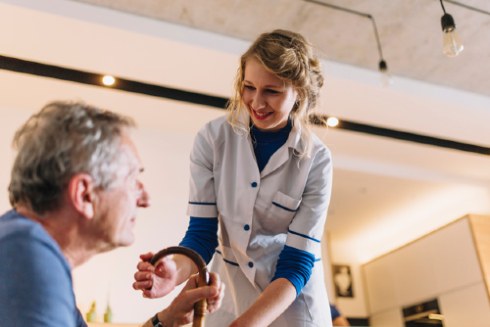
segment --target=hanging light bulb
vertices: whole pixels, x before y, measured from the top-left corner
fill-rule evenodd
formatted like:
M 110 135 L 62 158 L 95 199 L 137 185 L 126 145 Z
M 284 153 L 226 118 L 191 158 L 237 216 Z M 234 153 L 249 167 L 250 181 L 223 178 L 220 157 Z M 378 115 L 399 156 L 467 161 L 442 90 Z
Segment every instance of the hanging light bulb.
M 451 57 L 456 57 L 459 53 L 463 51 L 464 47 L 461 42 L 455 28 L 455 23 L 453 17 L 449 14 L 446 13 L 442 0 L 440 0 L 441 4 L 444 14 L 441 18 L 441 23 L 443 34 L 443 52 L 446 56 Z
M 377 28 L 374 18 L 370 14 L 369 17 L 370 18 L 372 22 L 378 49 L 379 56 L 380 60 L 378 64 L 378 69 L 381 74 L 380 75 L 381 84 L 385 87 L 386 87 L 392 84 L 391 73 L 390 75 L 386 61 L 384 60 L 381 45 Z
M 382 59 L 379 61 L 378 68 L 381 74 L 380 76 L 381 80 L 381 84 L 386 87 L 394 83 L 392 81 L 391 75 L 388 70 L 387 64 L 385 60 L 383 59 Z
M 449 14 L 444 14 L 441 18 L 441 22 L 443 33 L 443 52 L 446 56 L 450 57 L 454 57 L 458 55 L 464 48 L 455 29 L 455 25 L 453 17 Z

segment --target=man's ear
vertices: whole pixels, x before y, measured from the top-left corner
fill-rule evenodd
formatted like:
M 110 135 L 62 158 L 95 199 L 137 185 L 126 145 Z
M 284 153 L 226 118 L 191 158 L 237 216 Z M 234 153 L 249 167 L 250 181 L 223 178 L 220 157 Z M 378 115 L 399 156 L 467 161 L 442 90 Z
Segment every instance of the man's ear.
M 94 215 L 95 195 L 93 191 L 93 180 L 91 176 L 87 174 L 81 173 L 73 176 L 70 180 L 68 187 L 68 195 L 71 202 L 76 211 L 88 219 L 92 219 Z

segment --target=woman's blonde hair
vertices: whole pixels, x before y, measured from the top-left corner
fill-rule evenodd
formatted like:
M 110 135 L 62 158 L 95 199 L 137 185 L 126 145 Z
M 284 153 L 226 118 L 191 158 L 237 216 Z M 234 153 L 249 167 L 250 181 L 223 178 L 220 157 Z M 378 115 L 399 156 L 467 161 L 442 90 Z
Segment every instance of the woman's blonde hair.
M 302 150 L 295 154 L 301 157 L 309 154 L 311 146 L 311 132 L 309 126 L 309 112 L 316 107 L 319 93 L 324 81 L 319 60 L 313 52 L 313 48 L 301 34 L 285 30 L 275 30 L 269 33 L 263 33 L 257 39 L 241 57 L 235 80 L 235 93 L 230 100 L 227 107 L 228 115 L 227 119 L 231 126 L 239 133 L 248 133 L 250 128 L 247 123 L 248 112 L 243 104 L 242 96 L 245 66 L 248 59 L 254 56 L 268 70 L 286 82 L 290 82 L 297 93 L 297 98 L 290 115 L 294 126 L 301 128 Z

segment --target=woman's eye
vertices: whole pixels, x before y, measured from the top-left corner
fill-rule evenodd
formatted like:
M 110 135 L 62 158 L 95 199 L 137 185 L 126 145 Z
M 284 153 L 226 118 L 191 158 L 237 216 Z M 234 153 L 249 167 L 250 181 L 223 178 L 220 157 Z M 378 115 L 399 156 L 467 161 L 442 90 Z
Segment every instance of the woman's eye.
M 265 91 L 271 94 L 276 94 L 281 93 L 279 91 L 272 89 L 268 89 Z
M 249 85 L 244 85 L 244 88 L 248 90 L 255 90 L 255 88 L 253 86 Z

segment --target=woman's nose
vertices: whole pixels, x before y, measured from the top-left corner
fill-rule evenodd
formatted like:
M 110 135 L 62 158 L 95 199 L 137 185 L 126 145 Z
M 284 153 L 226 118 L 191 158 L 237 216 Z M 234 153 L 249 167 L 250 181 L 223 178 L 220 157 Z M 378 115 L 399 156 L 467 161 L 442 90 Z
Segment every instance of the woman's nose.
M 252 99 L 252 108 L 255 110 L 260 109 L 264 107 L 265 107 L 265 101 L 263 97 L 261 96 L 259 92 L 256 92 Z

